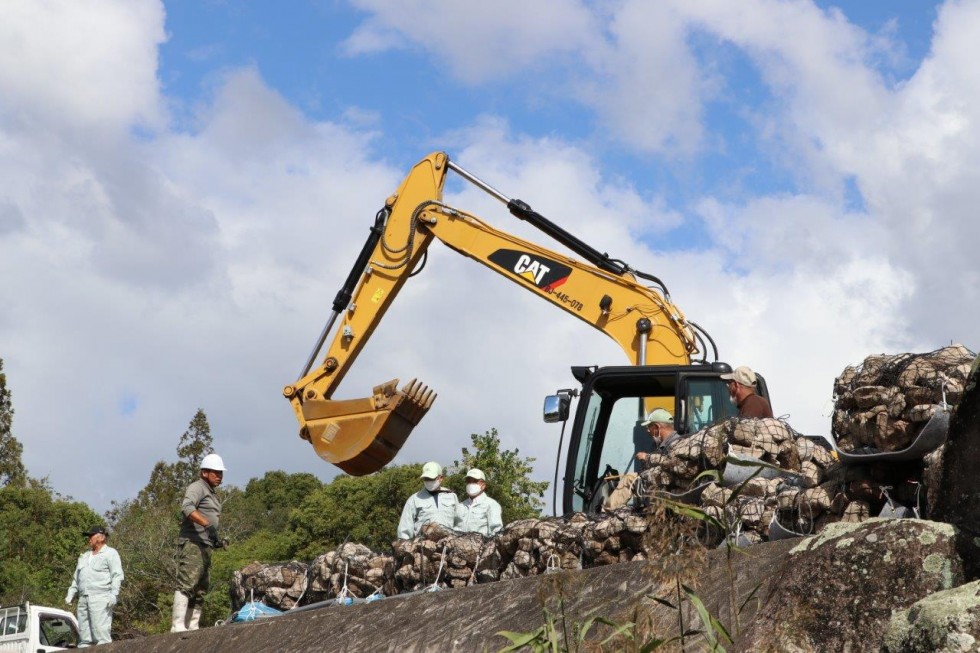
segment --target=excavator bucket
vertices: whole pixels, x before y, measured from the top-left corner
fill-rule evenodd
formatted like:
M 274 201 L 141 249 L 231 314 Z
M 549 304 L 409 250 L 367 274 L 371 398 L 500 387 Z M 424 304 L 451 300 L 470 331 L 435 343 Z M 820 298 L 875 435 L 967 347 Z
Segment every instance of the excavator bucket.
M 398 391 L 398 378 L 373 388 L 372 397 L 349 400 L 307 400 L 302 406 L 305 431 L 318 456 L 353 476 L 361 476 L 378 471 L 394 458 L 411 432 L 433 404 L 437 394 L 414 378 Z

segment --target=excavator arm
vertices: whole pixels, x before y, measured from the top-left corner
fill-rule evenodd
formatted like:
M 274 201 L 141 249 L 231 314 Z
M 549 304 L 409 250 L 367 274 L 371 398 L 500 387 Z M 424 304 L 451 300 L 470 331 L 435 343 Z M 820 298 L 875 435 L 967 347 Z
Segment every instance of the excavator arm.
M 334 400 L 332 395 L 406 280 L 416 271 L 434 237 L 456 251 L 479 262 L 603 332 L 617 342 L 633 364 L 689 364 L 700 339 L 679 309 L 672 304 L 660 280 L 629 269 L 625 264 L 601 254 L 534 211 L 520 200 L 510 200 L 448 159 L 445 153 L 437 152 L 417 163 L 377 216 L 365 244 L 333 306 L 333 312 L 297 382 L 283 388 L 301 425 L 300 436 L 310 441 L 319 456 L 354 476 L 373 473 L 392 460 L 437 396 L 414 379 L 399 390 L 396 379 L 375 387 L 370 398 Z M 505 203 L 513 215 L 534 225 L 587 261 L 582 262 L 492 228 L 476 216 L 442 203 L 442 191 L 450 169 Z M 330 332 L 335 333 L 321 365 L 312 367 Z M 638 276 L 659 285 L 663 292 L 638 282 Z

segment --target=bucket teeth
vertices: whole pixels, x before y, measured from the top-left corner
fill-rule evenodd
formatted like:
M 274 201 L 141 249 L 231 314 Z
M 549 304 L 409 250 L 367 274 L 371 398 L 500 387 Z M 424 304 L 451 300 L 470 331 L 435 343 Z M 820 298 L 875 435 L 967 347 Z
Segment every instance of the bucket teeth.
M 405 396 L 396 409 L 399 415 L 413 424 L 417 424 L 432 405 L 436 395 L 431 389 L 416 379 L 412 379 L 402 388 L 401 393 Z

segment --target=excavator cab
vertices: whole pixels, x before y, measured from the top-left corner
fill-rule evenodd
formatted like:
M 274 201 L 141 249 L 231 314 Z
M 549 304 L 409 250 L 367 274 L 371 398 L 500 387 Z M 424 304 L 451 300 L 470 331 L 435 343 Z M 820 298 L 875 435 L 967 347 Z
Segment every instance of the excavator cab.
M 602 470 L 633 471 L 636 452 L 651 450 L 650 438 L 641 424 L 647 412 L 657 407 L 668 409 L 674 417 L 674 428 L 681 435 L 693 433 L 715 422 L 737 414 L 737 408 L 729 399 L 726 383 L 719 375 L 732 371 L 728 364 L 717 362 L 711 364 L 671 366 L 616 366 L 597 368 L 573 368 L 573 373 L 583 385 L 580 391 L 562 391 L 546 400 L 545 422 L 563 421 L 569 417 L 571 394 L 579 396 L 567 452 L 562 507 L 564 513 L 581 511 L 595 512 L 601 503 L 604 487 L 609 484 Z M 768 398 L 768 391 L 764 379 L 758 375 L 757 393 Z

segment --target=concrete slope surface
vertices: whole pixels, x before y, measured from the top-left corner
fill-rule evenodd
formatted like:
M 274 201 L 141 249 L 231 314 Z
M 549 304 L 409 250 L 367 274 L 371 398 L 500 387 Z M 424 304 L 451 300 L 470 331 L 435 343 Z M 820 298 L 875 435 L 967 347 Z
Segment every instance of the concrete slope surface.
M 677 629 L 677 613 L 649 599 L 647 595 L 659 589 L 646 562 L 635 562 L 473 586 L 461 589 L 397 596 L 370 603 L 347 606 L 334 605 L 246 624 L 230 624 L 182 634 L 167 634 L 136 640 L 115 642 L 99 649 L 105 653 L 129 652 L 148 653 L 204 652 L 211 653 L 241 653 L 251 651 L 303 652 L 308 651 L 340 652 L 391 651 L 414 653 L 434 651 L 497 651 L 510 643 L 496 633 L 503 630 L 527 632 L 544 624 L 542 605 L 546 599 L 556 612 L 558 595 L 564 596 L 567 623 L 580 622 L 593 614 L 621 623 L 633 620 L 637 608 L 651 617 L 650 629 L 670 635 Z M 765 592 L 773 565 L 779 565 L 796 540 L 788 540 L 754 546 L 746 555 L 736 553 L 731 559 L 737 579 L 737 590 L 744 599 L 761 580 Z M 697 591 L 711 611 L 727 620 L 731 584 L 724 551 L 712 551 Z M 609 634 L 608 627 L 595 627 L 590 634 L 596 639 Z M 753 601 L 742 616 L 749 619 L 758 607 Z M 691 624 L 693 614 L 684 617 Z

